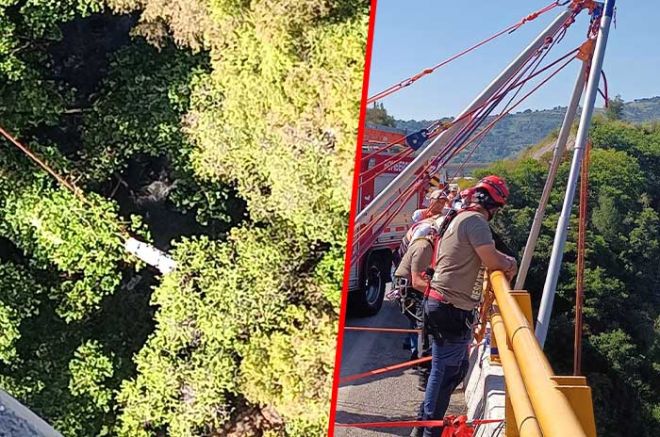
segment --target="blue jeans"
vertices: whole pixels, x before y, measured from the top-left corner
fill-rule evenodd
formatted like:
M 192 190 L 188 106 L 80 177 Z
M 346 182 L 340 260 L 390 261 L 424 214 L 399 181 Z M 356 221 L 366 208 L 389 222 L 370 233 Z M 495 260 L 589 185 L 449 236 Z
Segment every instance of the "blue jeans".
M 421 357 L 419 342 L 420 333 L 409 333 L 406 338 L 405 343 L 406 349 L 411 350 L 411 357 Z M 409 311 L 421 320 L 424 311 L 422 303 L 421 295 L 407 302 L 415 302 L 409 309 Z M 409 327 L 412 329 L 417 329 L 421 328 L 421 322 L 407 313 L 405 314 L 409 321 Z M 417 293 L 413 291 L 409 291 L 409 293 Z
M 409 333 L 407 339 L 407 343 L 410 349 L 411 355 L 417 357 L 419 352 L 418 351 L 418 333 Z M 409 325 L 411 329 L 417 329 L 417 322 L 411 319 L 409 321 Z
M 468 347 L 471 341 L 471 331 L 466 325 L 463 330 L 462 326 L 456 326 L 456 334 L 444 339 L 437 335 L 433 335 L 431 369 L 425 393 L 425 397 L 420 407 L 418 415 L 418 420 L 441 420 L 444 416 L 449 405 L 451 395 L 460 382 L 466 375 L 468 364 Z M 442 318 L 446 319 L 448 305 L 429 299 L 425 308 L 426 316 L 430 332 L 436 326 L 435 322 Z M 424 437 L 439 437 L 442 431 L 440 427 L 424 429 Z M 455 313 L 462 310 L 452 309 Z

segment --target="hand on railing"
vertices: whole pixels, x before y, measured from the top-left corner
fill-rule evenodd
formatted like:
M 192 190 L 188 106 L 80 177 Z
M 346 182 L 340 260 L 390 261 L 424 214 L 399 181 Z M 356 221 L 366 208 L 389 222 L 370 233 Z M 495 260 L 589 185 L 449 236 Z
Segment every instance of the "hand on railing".
M 516 274 L 517 272 L 517 268 L 518 268 L 516 259 L 510 256 L 506 256 L 506 257 L 509 262 L 509 267 L 503 270 L 504 274 L 510 282 Z

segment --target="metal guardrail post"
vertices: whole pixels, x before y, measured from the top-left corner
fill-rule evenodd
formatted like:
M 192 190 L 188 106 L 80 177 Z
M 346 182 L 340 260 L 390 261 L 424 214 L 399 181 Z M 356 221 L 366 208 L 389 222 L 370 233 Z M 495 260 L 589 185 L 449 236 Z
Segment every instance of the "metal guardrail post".
M 506 435 L 508 436 L 517 434 L 523 437 L 541 437 L 542 435 L 539 425 L 525 387 L 522 376 L 519 369 L 513 352 L 508 345 L 504 323 L 500 314 L 496 313 L 491 316 L 491 329 L 497 341 L 500 360 L 503 368 L 506 388 L 506 394 L 513 408 L 515 421 L 512 421 L 508 410 L 506 418 Z
M 508 282 L 501 270 L 490 273 L 490 280 L 506 333 L 515 356 L 526 391 L 541 429 L 545 437 L 579 437 L 588 435 L 583 428 L 581 423 L 568 398 L 560 389 L 559 384 L 553 379 L 554 373 L 525 315 L 516 302 L 515 298 L 510 294 L 511 290 Z M 498 342 L 499 348 L 504 349 L 502 343 Z

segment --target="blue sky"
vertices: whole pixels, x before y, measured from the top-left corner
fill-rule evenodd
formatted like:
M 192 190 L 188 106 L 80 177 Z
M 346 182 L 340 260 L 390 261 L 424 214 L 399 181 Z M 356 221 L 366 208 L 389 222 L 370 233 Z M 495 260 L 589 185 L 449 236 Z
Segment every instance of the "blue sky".
M 371 95 L 444 59 L 506 27 L 532 12 L 548 4 L 550 0 L 378 0 L 374 35 L 369 93 Z M 429 119 L 458 114 L 558 13 L 560 9 L 554 9 L 522 27 L 511 35 L 506 35 L 423 78 L 414 84 L 382 100 L 389 112 L 399 119 Z M 620 94 L 625 101 L 660 95 L 660 2 L 656 0 L 619 0 L 617 4 L 617 28 L 612 27 L 604 67 L 611 95 Z M 516 110 L 549 108 L 567 105 L 579 66 L 575 61 L 559 75 L 519 106 Z M 546 59 L 557 57 L 580 45 L 585 39 L 588 16 L 584 10 L 565 38 Z M 600 98 L 596 106 L 603 106 Z

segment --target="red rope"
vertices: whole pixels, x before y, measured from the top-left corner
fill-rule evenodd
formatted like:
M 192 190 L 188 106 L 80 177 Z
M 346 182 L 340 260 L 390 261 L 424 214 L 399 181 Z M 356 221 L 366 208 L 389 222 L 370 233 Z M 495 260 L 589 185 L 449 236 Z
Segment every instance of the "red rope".
M 536 76 L 537 69 L 554 46 L 557 40 L 555 38 L 557 31 L 552 38 L 552 43 L 546 47 L 545 53 L 541 55 L 542 50 L 540 50 L 534 55 L 527 60 L 527 66 L 523 69 L 519 69 L 516 77 L 512 84 L 507 89 L 506 84 L 501 88 L 505 88 L 505 93 L 502 93 L 503 96 L 517 87 L 517 90 L 505 106 L 505 112 L 509 112 L 507 110 L 527 82 Z M 482 134 L 480 139 L 476 142 L 474 147 L 459 167 L 454 173 L 453 178 L 455 178 L 464 168 L 470 160 L 473 155 L 480 146 L 487 134 L 495 126 L 492 124 L 485 129 L 487 132 Z M 528 76 L 525 80 L 520 81 L 530 68 L 532 68 Z M 534 57 L 539 58 L 530 64 L 529 61 Z M 447 162 L 448 162 L 458 153 L 454 153 Z M 463 151 L 469 146 L 466 144 L 462 148 Z M 545 71 L 545 69 L 539 72 Z
M 584 269 L 586 231 L 587 223 L 588 187 L 589 159 L 591 146 L 590 142 L 587 142 L 584 155 L 581 172 L 580 191 L 579 218 L 578 237 L 576 271 L 577 269 L 576 288 L 575 326 L 574 339 L 574 376 L 581 375 L 581 345 L 583 326 L 583 313 L 582 308 L 584 296 Z
M 358 423 L 336 423 L 337 428 L 338 427 L 369 428 L 391 428 L 406 427 L 410 428 L 415 427 L 423 427 L 428 428 L 450 426 L 454 417 L 441 420 L 427 420 L 423 421 L 419 420 L 411 421 L 370 422 Z M 479 419 L 465 423 L 469 425 L 479 425 L 495 423 L 500 423 L 504 421 L 504 419 Z
M 353 331 L 377 332 L 394 333 L 417 333 L 421 332 L 421 329 L 412 329 L 390 328 L 386 328 L 364 327 L 344 327 L 344 330 Z
M 339 385 L 344 384 L 360 379 L 367 377 L 372 376 L 380 375 L 388 372 L 402 369 L 415 366 L 423 363 L 431 361 L 432 357 L 428 356 L 414 360 L 408 361 L 394 365 L 388 366 L 358 374 L 342 377 L 341 377 L 339 381 Z
M 474 114 L 478 109 L 483 109 L 486 104 L 504 96 L 513 89 L 522 86 L 526 83 L 559 63 L 563 60 L 569 59 L 506 111 L 502 113 L 482 131 L 475 136 L 470 142 L 467 142 L 450 154 L 449 158 L 445 159 L 447 155 L 455 145 L 460 136 L 465 132 L 473 125 L 475 119 L 479 119 L 479 117 L 474 118 L 464 126 L 454 136 L 437 156 L 426 165 L 419 174 L 425 174 L 434 165 L 442 167 L 452 158 L 463 150 L 476 139 L 481 138 L 498 122 L 506 115 L 518 106 L 531 95 L 569 64 L 575 57 L 580 48 L 575 48 L 525 79 L 513 84 L 493 98 L 459 118 L 464 118 L 470 114 Z M 404 193 L 408 193 L 407 201 L 412 194 L 412 190 L 407 190 L 402 193 L 381 213 L 377 219 L 372 220 L 356 232 L 359 237 L 354 238 L 354 245 L 357 245 L 361 238 L 367 232 L 372 229 L 402 196 Z M 372 236 L 370 244 L 362 246 L 362 249 L 355 252 L 363 252 L 367 250 L 372 242 L 378 238 L 377 232 Z M 406 202 L 402 202 L 397 211 L 401 210 Z M 536 55 L 531 55 L 527 62 L 532 59 Z M 358 259 L 364 253 L 360 253 L 357 258 Z M 391 214 L 390 218 L 394 216 L 396 214 Z
M 532 94 L 556 75 L 571 62 L 576 58 L 574 56 L 568 60 L 541 82 L 506 111 L 501 113 L 485 128 L 474 137 L 477 138 L 484 136 L 491 128 L 505 116 L 518 106 Z M 467 147 L 468 143 L 465 144 L 455 151 L 450 157 L 450 159 L 458 153 L 459 153 Z M 444 166 L 448 160 L 443 163 Z M 575 51 L 571 52 L 574 53 Z
M 523 25 L 535 19 L 539 16 L 549 11 L 558 6 L 556 1 L 547 6 L 525 17 L 514 24 L 481 41 L 474 45 L 464 50 L 429 68 L 427 68 L 416 74 L 372 96 L 367 99 L 367 104 L 371 104 L 400 90 L 411 85 L 421 78 L 434 72 L 438 69 L 459 58 L 471 52 L 497 38 L 507 33 L 511 33 L 519 28 Z
M 562 57 L 556 60 L 556 61 L 531 75 L 524 82 L 516 82 L 508 89 L 493 96 L 489 99 L 458 118 L 446 124 L 443 129 L 435 129 L 433 133 L 429 136 L 429 139 L 434 138 L 444 131 L 478 112 L 491 103 L 503 97 L 507 93 L 516 88 L 522 87 L 526 82 L 541 74 L 572 53 L 571 51 Z M 398 140 L 384 145 L 366 155 L 361 158 L 363 161 L 382 151 L 386 150 L 395 145 L 401 144 L 401 142 L 408 136 L 403 136 Z M 433 130 L 439 122 L 435 122 L 426 129 Z M 519 68 L 523 68 L 525 64 L 524 64 Z M 533 54 L 530 59 L 535 56 Z M 502 90 L 506 84 L 501 88 Z
M 609 108 L 609 100 L 610 102 L 609 96 L 608 83 L 607 78 L 605 73 L 602 69 L 601 72 L 604 84 L 604 92 L 599 91 L 603 97 L 605 101 L 605 108 Z
M 30 150 L 0 126 L 0 134 L 2 135 L 16 147 L 20 150 L 34 162 L 53 177 L 57 182 L 77 196 L 82 201 L 86 202 L 86 200 L 79 189 L 54 170 L 38 157 Z
M 514 76 L 500 87 L 498 94 L 482 104 L 466 115 L 473 114 L 477 111 L 481 111 L 485 106 L 493 102 L 500 100 L 508 93 L 514 89 L 522 87 L 529 81 L 546 71 L 572 54 L 574 54 L 578 49 L 567 53 L 542 69 L 532 74 L 524 80 L 520 81 L 520 76 L 515 76 L 519 74 L 523 75 L 527 71 L 529 67 L 525 68 L 526 65 L 534 58 L 539 56 L 539 52 L 533 54 L 519 67 Z M 439 163 L 455 144 L 457 140 L 465 130 L 465 128 L 455 136 L 445 147 L 434 160 L 434 163 Z M 445 165 L 457 153 L 452 153 L 450 158 L 446 159 L 442 165 Z M 463 148 L 467 147 L 469 144 L 465 144 Z M 475 118 L 479 120 L 480 116 Z M 514 84 L 510 84 L 512 80 Z M 524 71 L 520 73 L 522 69 Z

